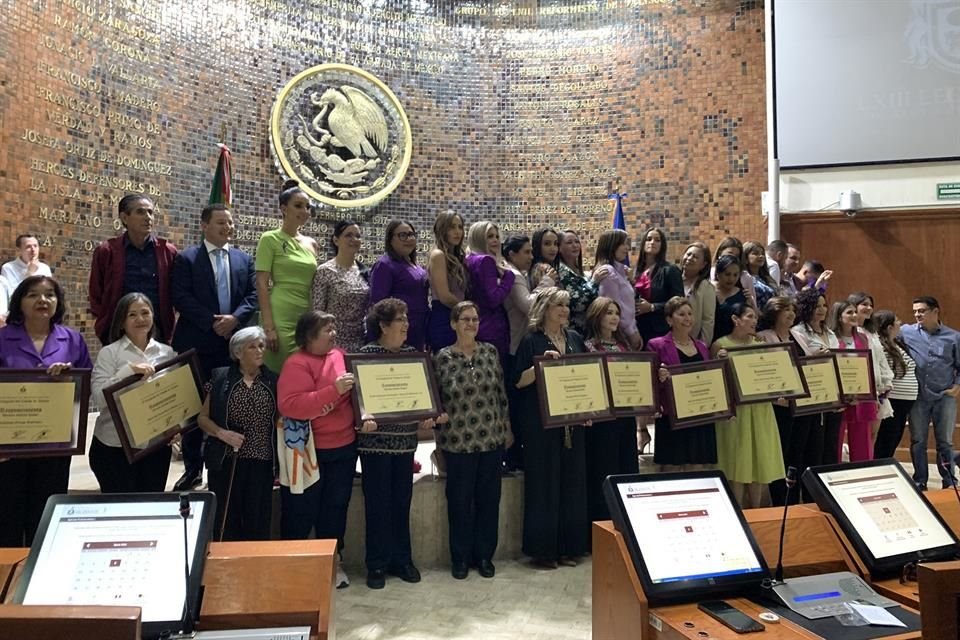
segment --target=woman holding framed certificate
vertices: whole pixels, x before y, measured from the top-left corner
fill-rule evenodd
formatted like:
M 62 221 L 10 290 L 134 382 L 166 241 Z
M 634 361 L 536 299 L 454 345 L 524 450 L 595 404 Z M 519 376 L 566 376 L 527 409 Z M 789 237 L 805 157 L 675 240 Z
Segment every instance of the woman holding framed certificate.
M 118 303 L 109 330 L 109 342 L 99 353 L 93 370 L 91 383 L 93 400 L 100 408 L 89 453 L 90 467 L 97 479 L 102 493 L 161 492 L 165 490 L 171 455 L 170 446 L 161 446 L 133 463 L 129 462 L 122 446 L 118 429 L 106 404 L 104 389 L 131 376 L 150 377 L 155 371 L 156 366 L 176 356 L 176 352 L 171 347 L 154 339 L 155 324 L 152 305 L 144 294 L 135 292 L 124 295 Z
M 538 292 L 531 309 L 529 334 L 523 338 L 517 351 L 511 381 L 517 390 L 518 417 L 524 426 L 525 452 L 523 538 L 522 549 L 538 567 L 552 569 L 561 564 L 572 567 L 589 549 L 589 534 L 586 491 L 584 429 L 578 425 L 549 429 L 543 427 L 537 395 L 534 358 L 543 355 L 556 358 L 569 354 L 583 353 L 586 349 L 580 334 L 567 328 L 570 315 L 570 293 L 556 287 L 547 287 Z
M 480 315 L 476 304 L 466 300 L 455 305 L 451 312 L 450 321 L 458 338 L 454 344 L 439 351 L 433 359 L 444 410 L 450 420 L 438 427 L 436 433 L 437 446 L 443 451 L 447 470 L 446 489 L 452 576 L 457 579 L 466 579 L 470 566 L 476 566 L 481 576 L 491 578 L 496 573 L 492 560 L 497 546 L 501 489 L 501 464 L 504 448 L 512 443 L 510 417 L 499 354 L 494 346 L 477 340 Z
M 603 481 L 609 475 L 638 473 L 637 418 L 630 416 L 602 422 L 595 422 L 585 433 L 588 510 L 591 521 L 606 520 L 610 518 L 608 509 L 602 490 Z M 621 330 L 621 306 L 611 298 L 599 297 L 587 309 L 586 324 L 586 346 L 588 351 L 622 353 L 631 351 L 628 340 Z
M 697 469 L 717 464 L 717 441 L 714 423 L 679 429 L 671 429 L 670 421 L 666 414 L 669 409 L 664 405 L 661 410 L 662 416 L 656 419 L 654 462 L 663 467 L 665 471 L 680 471 Z M 690 336 L 693 326 L 693 312 L 691 304 L 686 298 L 675 296 L 665 303 L 664 312 L 671 331 L 664 336 L 651 340 L 646 347 L 658 355 L 661 367 L 660 372 L 661 384 L 666 382 L 668 374 L 666 366 L 709 361 L 710 356 L 707 346 Z M 661 398 L 667 397 L 667 393 L 662 393 Z
M 742 509 L 771 506 L 769 484 L 784 477 L 785 470 L 781 446 L 781 436 L 771 401 L 737 405 L 736 416 L 717 425 L 717 465 L 724 473 L 730 482 L 734 495 Z M 757 315 L 753 308 L 744 303 L 739 303 L 732 308 L 733 331 L 715 342 L 711 349 L 716 357 L 726 358 L 732 350 L 761 343 L 756 335 Z
M 60 285 L 51 276 L 28 276 L 15 289 L 11 298 L 6 326 L 0 329 L 0 369 L 38 369 L 50 375 L 58 375 L 67 369 L 89 369 L 93 367 L 86 344 L 79 332 L 61 324 L 66 312 L 65 297 Z M 67 493 L 71 455 L 65 455 L 3 459 L 0 455 L 0 547 L 22 547 L 31 545 L 47 500 L 52 494 Z M 86 420 L 85 414 L 79 418 Z
M 434 425 L 434 419 L 428 419 L 418 422 L 386 423 L 377 421 L 375 416 L 361 416 L 363 423 L 357 437 L 357 448 L 361 462 L 366 532 L 366 546 L 367 586 L 372 589 L 384 588 L 387 572 L 409 583 L 420 582 L 421 576 L 412 559 L 409 518 L 412 495 L 412 468 L 418 440 L 417 429 L 431 429 Z M 367 316 L 367 332 L 375 340 L 360 349 L 360 354 L 394 354 L 417 351 L 406 343 L 410 323 L 405 302 L 395 298 L 386 298 L 373 305 Z
M 848 442 L 850 462 L 871 461 L 873 452 L 871 424 L 876 421 L 878 414 L 878 403 L 874 400 L 862 400 L 845 410 L 838 438 L 837 460 L 842 459 L 842 446 L 845 434 Z M 838 350 L 854 349 L 861 350 L 870 350 L 869 338 L 859 325 L 860 320 L 856 306 L 848 300 L 833 303 L 829 317 L 829 325 L 836 335 L 839 344 Z

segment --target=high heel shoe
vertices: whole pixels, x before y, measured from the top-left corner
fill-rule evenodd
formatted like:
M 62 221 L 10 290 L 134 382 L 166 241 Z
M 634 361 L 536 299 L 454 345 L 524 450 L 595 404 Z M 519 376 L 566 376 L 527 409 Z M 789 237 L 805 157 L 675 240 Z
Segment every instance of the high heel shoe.
M 652 441 L 652 437 L 650 435 L 648 430 L 645 427 L 640 430 L 639 452 L 642 454 L 645 453 Z

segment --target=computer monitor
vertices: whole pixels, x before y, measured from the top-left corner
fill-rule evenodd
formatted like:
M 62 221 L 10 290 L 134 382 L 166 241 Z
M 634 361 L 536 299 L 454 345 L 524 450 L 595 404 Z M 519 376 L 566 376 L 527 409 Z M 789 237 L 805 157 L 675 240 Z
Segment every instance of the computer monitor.
M 729 595 L 759 587 L 769 573 L 761 552 L 735 500 L 721 471 L 609 476 L 604 483 L 604 492 L 615 526 L 624 536 L 648 600 L 660 602 L 683 598 L 693 600 L 709 594 Z
M 832 515 L 872 575 L 892 574 L 900 571 L 906 563 L 951 559 L 958 553 L 958 539 L 919 490 L 898 462 L 890 458 L 866 462 L 833 465 L 809 468 L 802 474 L 802 482 L 821 510 Z
M 172 493 L 93 495 L 55 495 L 49 499 L 13 598 L 14 603 L 30 605 L 108 605 L 141 607 L 142 636 L 146 639 L 180 631 L 185 602 L 189 596 L 192 612 L 197 616 L 205 554 L 212 534 L 217 498 L 210 492 L 190 492 L 190 514 L 187 520 L 187 544 L 190 561 L 190 589 L 186 593 L 183 519 L 179 513 L 180 494 Z

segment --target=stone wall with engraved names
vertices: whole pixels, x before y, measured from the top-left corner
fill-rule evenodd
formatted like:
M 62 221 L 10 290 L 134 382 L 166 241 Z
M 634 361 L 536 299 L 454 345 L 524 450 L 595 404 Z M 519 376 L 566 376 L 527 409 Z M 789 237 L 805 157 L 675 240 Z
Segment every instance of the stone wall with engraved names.
M 367 262 L 381 253 L 385 223 L 395 217 L 412 221 L 420 233 L 419 250 L 424 256 L 432 245 L 430 230 L 435 213 L 452 207 L 468 220 L 493 219 L 505 237 L 550 225 L 582 232 L 589 266 L 597 234 L 610 227 L 609 192 L 620 189 L 632 236 L 650 223 L 665 227 L 676 259 L 690 237 L 714 244 L 725 235 L 764 239 L 759 202 L 765 182 L 762 3 L 758 0 L 633 0 L 488 2 L 393 0 L 9 0 L 0 19 L 0 77 L 0 188 L 4 214 L 0 220 L 0 256 L 12 260 L 14 236 L 29 230 L 39 236 L 43 256 L 67 288 L 70 322 L 92 336 L 85 286 L 95 243 L 121 230 L 115 205 L 125 192 L 144 192 L 159 205 L 158 231 L 181 246 L 199 241 L 199 213 L 206 201 L 221 139 L 232 149 L 236 244 L 252 252 L 261 233 L 280 223 L 276 198 L 282 179 L 269 144 L 269 115 L 278 90 L 300 71 L 325 62 L 349 63 L 377 75 L 403 102 L 413 133 L 413 158 L 404 182 L 383 202 L 369 210 L 320 209 L 304 231 L 319 238 L 323 247 L 336 219 L 358 219 L 363 224 Z

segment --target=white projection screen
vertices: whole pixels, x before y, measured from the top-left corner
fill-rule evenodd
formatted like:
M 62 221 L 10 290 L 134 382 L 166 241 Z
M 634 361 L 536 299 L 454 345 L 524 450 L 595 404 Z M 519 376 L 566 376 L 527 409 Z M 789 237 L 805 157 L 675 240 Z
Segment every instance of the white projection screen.
M 960 0 L 771 0 L 774 14 L 775 86 L 777 152 L 782 168 L 791 168 L 952 159 L 960 158 Z

